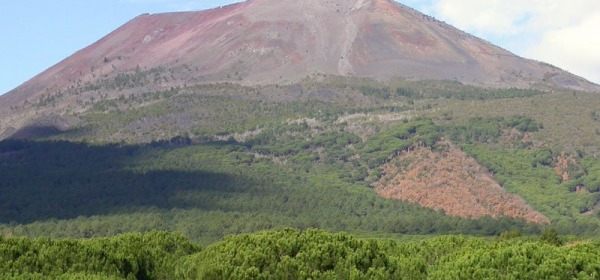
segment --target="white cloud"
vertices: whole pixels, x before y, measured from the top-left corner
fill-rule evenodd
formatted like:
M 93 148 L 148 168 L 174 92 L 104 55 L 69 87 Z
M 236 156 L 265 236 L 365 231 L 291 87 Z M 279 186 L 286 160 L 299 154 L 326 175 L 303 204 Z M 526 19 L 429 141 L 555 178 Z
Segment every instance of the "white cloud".
M 521 32 L 521 26 L 517 23 L 527 18 L 529 5 L 525 4 L 515 5 L 513 0 L 489 0 L 485 1 L 475 0 L 439 0 L 434 6 L 434 11 L 440 16 L 450 21 L 459 27 L 478 32 L 496 34 L 509 34 Z M 521 2 L 529 3 L 526 0 Z
M 520 55 L 550 63 L 600 84 L 600 0 L 571 0 L 567 1 L 545 0 L 428 0 L 406 0 L 405 2 L 448 22 L 457 27 L 505 47 Z
M 599 84 L 600 82 L 600 12 L 585 19 L 576 25 L 546 31 L 539 42 L 531 47 L 527 52 L 531 56 L 540 59 L 546 58 L 550 62 L 566 69 L 570 69 L 576 74 L 586 77 Z

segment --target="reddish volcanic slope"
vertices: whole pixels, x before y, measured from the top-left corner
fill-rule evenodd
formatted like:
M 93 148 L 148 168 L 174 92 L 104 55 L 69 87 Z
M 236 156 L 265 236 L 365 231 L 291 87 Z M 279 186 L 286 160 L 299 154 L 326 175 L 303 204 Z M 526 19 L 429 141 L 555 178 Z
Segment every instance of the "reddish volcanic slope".
M 491 175 L 473 159 L 457 148 L 447 143 L 439 143 L 446 146 L 442 153 L 434 152 L 427 148 L 419 147 L 412 151 L 404 153 L 384 166 L 384 176 L 375 185 L 378 194 L 384 197 L 406 201 L 438 210 L 443 210 L 447 215 L 471 218 L 486 216 L 497 218 L 502 216 L 515 218 L 535 223 L 548 223 L 549 219 L 542 214 L 536 211 L 521 198 L 508 192 L 495 182 Z
M 20 105 L 27 99 L 60 90 L 79 83 L 92 82 L 140 67 L 144 69 L 185 67 L 193 70 L 193 74 L 174 78 L 170 84 L 188 84 L 230 80 L 250 84 L 293 82 L 315 74 L 352 75 L 382 79 L 401 77 L 415 79 L 449 79 L 471 84 L 499 87 L 528 87 L 533 84 L 546 83 L 582 90 L 598 90 L 598 86 L 549 65 L 519 57 L 396 2 L 388 0 L 253 0 L 206 11 L 143 15 L 132 20 L 92 45 L 76 53 L 0 98 L 0 106 Z

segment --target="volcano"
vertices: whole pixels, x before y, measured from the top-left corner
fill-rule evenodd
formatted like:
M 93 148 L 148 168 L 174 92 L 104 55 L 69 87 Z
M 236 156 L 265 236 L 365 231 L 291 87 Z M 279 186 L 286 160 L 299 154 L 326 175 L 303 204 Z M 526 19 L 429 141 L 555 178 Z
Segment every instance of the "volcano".
M 159 69 L 171 72 L 168 81 L 162 81 L 159 87 L 230 81 L 247 85 L 289 83 L 318 75 L 356 76 L 382 80 L 398 78 L 416 80 L 450 80 L 487 87 L 506 87 L 529 88 L 541 85 L 548 85 L 588 91 L 600 90 L 597 85 L 545 63 L 522 58 L 404 5 L 390 0 L 308 0 L 304 1 L 282 0 L 252 0 L 204 11 L 140 15 L 95 43 L 79 51 L 0 98 L 0 108 L 22 105 L 45 94 L 49 95 L 86 84 L 93 84 L 103 79 L 109 79 L 127 71 Z
M 66 227 L 74 237 L 154 229 L 196 234 L 201 238 L 283 227 L 316 228 L 393 235 L 401 234 L 498 234 L 505 229 L 523 229 L 532 234 L 546 227 L 529 227 L 525 222 L 555 225 L 567 233 L 593 235 L 600 230 L 598 192 L 600 116 L 599 86 L 546 63 L 525 59 L 397 2 L 386 0 L 252 0 L 204 11 L 142 15 L 0 97 L 0 186 L 0 223 L 4 232 L 63 235 Z

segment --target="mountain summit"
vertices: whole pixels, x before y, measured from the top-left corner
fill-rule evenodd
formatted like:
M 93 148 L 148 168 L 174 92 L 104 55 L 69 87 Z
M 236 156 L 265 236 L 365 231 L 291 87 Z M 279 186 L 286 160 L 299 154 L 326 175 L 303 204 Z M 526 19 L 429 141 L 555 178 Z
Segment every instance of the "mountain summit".
M 600 87 L 581 78 L 544 63 L 522 58 L 406 6 L 390 0 L 253 0 L 205 11 L 140 15 L 100 40 L 59 63 L 2 97 L 3 107 L 22 104 L 25 100 L 64 89 L 115 77 L 120 73 L 142 69 L 169 69 L 171 78 L 162 85 L 167 86 L 226 81 L 236 81 L 248 84 L 286 83 L 321 74 L 366 77 L 383 80 L 393 78 L 415 79 L 454 80 L 464 83 L 489 87 L 513 87 L 526 88 L 541 84 L 595 91 Z

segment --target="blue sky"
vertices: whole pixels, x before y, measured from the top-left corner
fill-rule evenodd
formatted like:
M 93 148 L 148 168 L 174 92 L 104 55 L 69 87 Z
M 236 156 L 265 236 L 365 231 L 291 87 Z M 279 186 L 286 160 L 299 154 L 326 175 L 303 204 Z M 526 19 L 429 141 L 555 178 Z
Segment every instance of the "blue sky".
M 600 0 L 571 0 L 567 1 L 545 0 L 405 0 L 400 2 L 410 6 L 525 57 L 545 61 L 600 84 L 600 36 L 597 35 L 600 29 Z M 0 4 L 0 94 L 7 92 L 68 56 L 94 42 L 139 14 L 191 10 L 200 10 L 224 5 L 238 1 L 226 0 L 41 0 L 7 0 Z
M 136 16 L 145 13 L 155 13 L 188 10 L 201 10 L 236 2 L 229 0 L 117 0 L 5 0 L 0 3 L 0 95 L 7 92 L 77 51 L 93 43 Z

